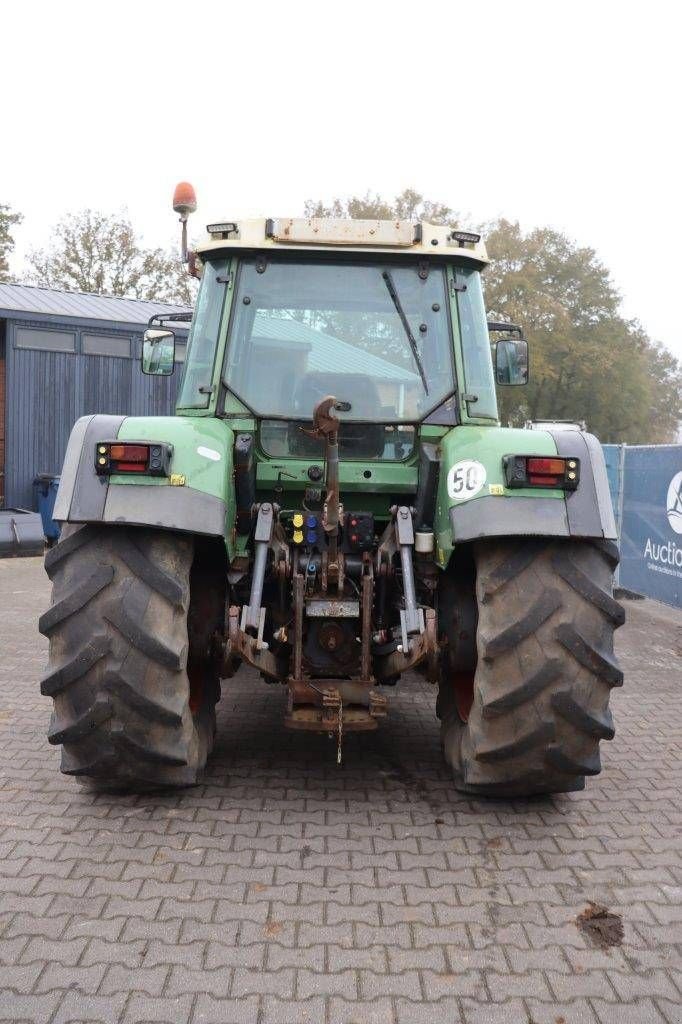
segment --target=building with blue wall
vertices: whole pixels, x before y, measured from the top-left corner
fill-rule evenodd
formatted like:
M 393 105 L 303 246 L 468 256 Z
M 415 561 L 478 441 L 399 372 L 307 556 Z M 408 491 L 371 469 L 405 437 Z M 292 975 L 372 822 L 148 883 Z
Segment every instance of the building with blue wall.
M 171 314 L 183 307 L 124 298 L 65 292 L 44 288 L 0 283 L 0 507 L 34 507 L 33 481 L 37 474 L 59 474 L 72 424 L 81 416 L 95 412 L 136 415 L 164 415 L 173 412 L 180 373 L 164 378 L 143 375 L 140 368 L 142 336 L 150 317 L 156 313 Z M 187 329 L 178 328 L 178 359 L 183 359 Z

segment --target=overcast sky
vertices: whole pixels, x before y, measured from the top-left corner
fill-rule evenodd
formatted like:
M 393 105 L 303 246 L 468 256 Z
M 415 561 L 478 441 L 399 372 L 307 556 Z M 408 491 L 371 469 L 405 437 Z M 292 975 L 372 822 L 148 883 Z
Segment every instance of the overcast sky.
M 166 245 L 177 237 L 170 199 L 177 179 L 193 181 L 200 199 L 193 232 L 221 217 L 293 215 L 301 212 L 305 199 L 376 191 L 392 196 L 408 185 L 481 221 L 501 215 L 519 220 L 525 229 L 548 224 L 595 248 L 623 296 L 623 310 L 682 358 L 682 320 L 679 316 L 679 249 L 682 237 L 680 150 L 680 4 L 673 2 L 484 0 L 412 0 L 344 0 L 235 3 L 107 0 L 2 5 L 0 199 L 25 215 L 17 237 L 16 273 L 28 248 L 47 244 L 51 225 L 63 214 L 86 206 L 110 212 L 126 207 L 147 244 Z

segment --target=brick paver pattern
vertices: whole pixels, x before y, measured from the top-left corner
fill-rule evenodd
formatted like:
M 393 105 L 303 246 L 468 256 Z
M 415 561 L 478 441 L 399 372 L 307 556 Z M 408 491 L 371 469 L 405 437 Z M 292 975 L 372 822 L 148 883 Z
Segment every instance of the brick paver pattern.
M 202 787 L 166 796 L 97 796 L 58 772 L 59 752 L 45 742 L 51 702 L 38 694 L 47 646 L 36 630 L 37 617 L 49 602 L 49 587 L 39 559 L 0 561 L 0 1020 L 19 1022 L 154 1022 L 214 1024 L 595 1024 L 682 1021 L 682 794 L 680 758 L 682 615 L 645 602 L 627 602 L 628 623 L 617 639 L 627 685 L 613 694 L 616 740 L 601 746 L 605 771 L 578 794 L 513 802 L 475 800 L 456 793 L 440 757 L 434 691 L 415 675 L 399 687 L 378 734 L 347 737 L 342 768 L 335 765 L 335 745 L 324 737 L 288 734 L 281 727 L 285 693 L 245 671 L 223 685 L 217 745 Z M 623 918 L 624 944 L 608 950 L 592 948 L 574 920 L 593 899 Z

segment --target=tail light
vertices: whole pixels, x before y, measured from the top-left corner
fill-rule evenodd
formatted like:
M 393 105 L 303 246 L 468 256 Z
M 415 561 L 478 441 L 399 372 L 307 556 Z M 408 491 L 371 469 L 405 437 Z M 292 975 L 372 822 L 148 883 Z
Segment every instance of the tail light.
M 578 486 L 580 478 L 580 460 L 576 458 L 566 458 L 547 456 L 524 456 L 510 455 L 503 458 L 507 488 L 557 488 L 567 490 L 575 490 Z
M 95 470 L 100 475 L 123 474 L 131 473 L 154 476 L 169 476 L 170 464 L 172 453 L 172 445 L 158 442 L 145 443 L 138 442 L 101 441 L 95 445 Z

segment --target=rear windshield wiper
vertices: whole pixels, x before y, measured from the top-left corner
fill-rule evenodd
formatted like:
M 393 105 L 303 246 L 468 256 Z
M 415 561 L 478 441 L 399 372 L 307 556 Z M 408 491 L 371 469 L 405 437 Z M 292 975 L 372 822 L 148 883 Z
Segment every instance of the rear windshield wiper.
M 428 386 L 424 368 L 419 354 L 417 344 L 412 332 L 407 318 L 401 303 L 390 272 L 384 271 L 382 276 L 401 321 L 410 345 L 413 357 L 421 378 L 424 388 L 426 394 L 428 394 Z

